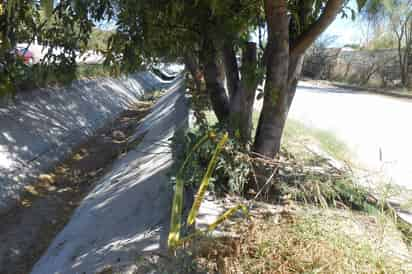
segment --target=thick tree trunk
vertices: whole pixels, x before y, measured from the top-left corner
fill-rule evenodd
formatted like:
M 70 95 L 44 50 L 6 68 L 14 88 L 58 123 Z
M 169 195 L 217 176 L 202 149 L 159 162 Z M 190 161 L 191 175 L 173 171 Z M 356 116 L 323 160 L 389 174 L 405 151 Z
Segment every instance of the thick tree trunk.
M 289 50 L 289 20 L 287 12 L 287 0 L 275 1 L 265 0 L 265 10 L 268 27 L 268 44 L 266 48 L 266 54 L 267 58 L 266 65 L 266 81 L 264 91 L 264 100 L 254 144 L 254 149 L 257 153 L 267 157 L 272 158 L 279 152 L 282 133 L 287 115 L 288 109 L 288 100 Z
M 302 69 L 303 61 L 303 55 L 299 55 L 294 57 L 289 58 L 289 67 L 288 74 L 287 87 L 284 102 L 280 101 L 276 106 L 280 110 L 276 113 L 280 113 L 279 119 L 273 119 L 276 120 L 276 134 L 277 142 L 273 142 L 275 151 L 273 155 L 269 155 L 257 150 L 256 147 L 257 142 L 255 142 L 255 152 L 263 155 L 268 157 L 272 157 L 278 153 L 280 149 L 281 141 L 283 130 L 286 120 L 288 114 L 295 95 L 297 86 Z M 258 136 L 256 136 L 257 141 Z
M 212 107 L 220 123 L 226 123 L 229 116 L 230 108 L 229 99 L 226 93 L 224 85 L 224 79 L 223 72 L 219 59 L 217 51 L 212 41 L 206 38 L 204 41 L 201 55 L 202 63 L 204 66 L 204 77 L 206 85 L 207 90 L 211 101 Z
M 230 128 L 236 137 L 240 140 L 242 144 L 246 145 L 250 142 L 253 123 L 252 119 L 253 113 L 253 107 L 257 86 L 257 82 L 255 74 L 257 63 L 257 48 L 256 43 L 248 43 L 243 52 L 241 73 L 242 77 L 240 84 L 236 92 L 234 92 L 231 101 Z
M 305 51 L 326 28 L 332 23 L 343 4 L 343 0 L 328 0 L 324 9 L 322 15 L 303 32 L 296 37 L 289 37 L 289 21 L 287 7 L 288 1 L 284 0 L 264 0 L 265 12 L 268 29 L 268 44 L 265 50 L 264 59 L 266 66 L 266 77 L 264 101 L 262 110 L 255 139 L 254 149 L 257 153 L 267 157 L 272 158 L 279 152 L 283 130 L 289 109 L 293 99 L 301 70 L 302 61 L 302 57 Z M 306 15 L 304 10 L 300 16 L 302 25 L 306 24 Z

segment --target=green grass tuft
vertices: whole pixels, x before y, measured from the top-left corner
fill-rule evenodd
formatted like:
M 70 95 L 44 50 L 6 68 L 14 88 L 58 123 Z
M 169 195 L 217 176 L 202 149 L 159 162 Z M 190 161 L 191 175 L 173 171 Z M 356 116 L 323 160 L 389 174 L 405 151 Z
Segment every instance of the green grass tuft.
M 292 142 L 296 142 L 300 141 L 305 138 L 309 140 L 318 144 L 322 150 L 334 158 L 338 160 L 351 162 L 351 154 L 350 150 L 347 145 L 336 136 L 336 135 L 329 131 L 320 129 L 312 128 L 305 125 L 301 122 L 293 119 L 288 119 L 286 123 L 283 135 L 283 144 L 286 146 L 290 145 Z

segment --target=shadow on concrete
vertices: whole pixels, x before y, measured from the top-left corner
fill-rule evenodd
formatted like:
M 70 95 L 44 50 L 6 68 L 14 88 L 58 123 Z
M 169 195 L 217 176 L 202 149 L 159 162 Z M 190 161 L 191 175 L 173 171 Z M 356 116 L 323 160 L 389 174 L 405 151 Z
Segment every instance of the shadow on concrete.
M 170 210 L 172 199 L 172 186 L 169 175 L 176 152 L 173 148 L 172 141 L 180 133 L 179 129 L 186 128 L 188 121 L 188 107 L 184 92 L 179 83 L 170 88 L 169 92 L 156 103 L 151 112 L 142 122 L 136 130 L 136 139 L 139 134 L 145 134 L 139 146 L 115 162 L 113 169 L 103 177 L 92 192 L 88 195 L 76 211 L 68 225 L 64 229 L 55 239 L 46 253 L 34 267 L 32 273 L 95 273 L 102 270 L 109 265 L 113 266 L 134 267 L 140 256 L 148 256 L 166 251 L 167 238 L 170 219 Z
M 139 100 L 144 94 L 153 90 L 170 86 L 173 82 L 164 82 L 151 72 L 141 72 L 127 77 L 116 79 L 104 79 L 75 81 L 70 87 L 40 89 L 29 92 L 18 94 L 12 102 L 1 102 L 0 109 L 0 213 L 5 211 L 13 205 L 24 185 L 36 178 L 39 174 L 46 171 L 63 159 L 77 145 L 85 141 L 100 128 L 112 121 L 124 110 L 130 105 Z

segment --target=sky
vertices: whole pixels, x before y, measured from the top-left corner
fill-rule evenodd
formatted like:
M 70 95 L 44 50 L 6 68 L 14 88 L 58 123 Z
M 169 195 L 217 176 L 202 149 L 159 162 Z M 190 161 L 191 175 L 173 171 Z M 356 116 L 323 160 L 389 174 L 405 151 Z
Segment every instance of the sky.
M 324 35 L 332 35 L 337 36 L 335 42 L 333 46 L 339 47 L 348 44 L 359 44 L 362 39 L 362 32 L 360 28 L 360 25 L 358 20 L 353 21 L 350 16 L 347 18 L 342 18 L 339 14 L 338 16 L 325 32 Z M 350 7 L 357 11 L 356 0 L 351 0 L 349 4 Z

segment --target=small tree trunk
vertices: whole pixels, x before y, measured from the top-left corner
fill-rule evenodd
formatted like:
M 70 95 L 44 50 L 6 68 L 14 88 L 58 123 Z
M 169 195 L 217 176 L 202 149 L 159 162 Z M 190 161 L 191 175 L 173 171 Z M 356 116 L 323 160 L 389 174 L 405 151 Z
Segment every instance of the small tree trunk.
M 403 67 L 401 69 L 401 82 L 403 87 L 407 87 L 408 85 L 408 75 L 407 70 L 404 64 Z
M 195 58 L 193 56 L 185 55 L 184 57 L 184 61 L 185 65 L 192 77 L 195 84 L 195 86 L 198 92 L 201 90 L 202 77 L 202 73 L 199 65 Z
M 405 53 L 402 48 L 402 42 L 404 34 L 404 30 L 402 27 L 402 30 L 400 34 L 399 35 L 396 31 L 398 46 L 397 51 L 398 49 L 399 67 L 400 69 L 401 83 L 404 88 L 406 86 L 405 83 L 407 80 L 407 78 L 405 76 Z
M 205 38 L 203 45 L 201 57 L 203 66 L 204 64 L 204 77 L 206 85 L 207 90 L 211 101 L 212 107 L 220 123 L 228 122 L 227 121 L 230 111 L 229 99 L 226 93 L 224 85 L 224 77 L 222 74 L 223 72 L 219 60 L 217 51 L 211 40 Z
M 288 111 L 290 108 L 295 95 L 298 82 L 302 72 L 303 67 L 304 55 L 302 54 L 290 57 L 288 80 L 288 90 L 289 88 L 287 103 L 288 107 Z
M 405 47 L 403 67 L 402 74 L 402 82 L 404 87 L 409 87 L 409 50 L 410 52 L 409 48 Z
M 239 70 L 237 62 L 236 55 L 234 47 L 234 44 L 232 40 L 229 40 L 224 42 L 223 49 L 223 59 L 225 68 L 226 76 L 228 91 L 230 98 L 231 101 L 233 99 L 239 87 Z
M 258 82 L 255 76 L 257 63 L 257 44 L 252 42 L 247 44 L 243 53 L 241 73 L 242 77 L 241 82 L 231 101 L 230 127 L 233 134 L 245 145 L 251 140 L 251 135 L 253 124 L 252 118 L 253 114 L 253 106 Z
M 398 54 L 400 70 L 401 82 L 402 86 L 406 87 L 405 86 L 405 80 L 406 82 L 405 75 L 405 70 L 404 57 L 404 53 L 401 47 L 400 41 L 398 41 Z

